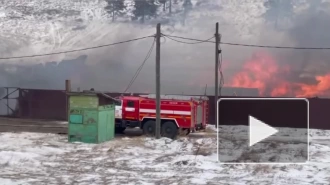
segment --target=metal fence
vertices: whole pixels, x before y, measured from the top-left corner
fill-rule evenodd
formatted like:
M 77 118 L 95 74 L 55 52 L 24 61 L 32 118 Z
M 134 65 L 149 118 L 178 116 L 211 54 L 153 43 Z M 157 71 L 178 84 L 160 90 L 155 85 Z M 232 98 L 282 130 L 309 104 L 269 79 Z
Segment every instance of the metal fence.
M 0 87 L 0 115 L 9 117 L 12 116 L 17 116 L 18 105 L 18 101 L 20 89 L 15 87 Z
M 35 89 L 31 89 L 9 88 L 5 87 L 0 89 L 0 115 L 5 116 L 10 116 L 19 118 L 32 119 L 62 120 L 67 120 L 67 100 L 66 95 L 64 90 L 53 90 Z M 310 105 L 310 128 L 323 129 L 330 129 L 330 124 L 328 124 L 330 118 L 330 114 L 328 113 L 330 106 L 330 99 L 312 98 L 309 99 Z M 209 123 L 212 124 L 216 123 L 215 119 L 214 100 L 214 96 L 209 96 Z M 115 97 L 120 96 L 122 93 L 105 93 L 110 96 Z M 292 125 L 287 125 L 287 127 L 299 127 L 299 123 L 292 121 Z M 265 114 L 268 114 L 267 109 L 265 109 Z

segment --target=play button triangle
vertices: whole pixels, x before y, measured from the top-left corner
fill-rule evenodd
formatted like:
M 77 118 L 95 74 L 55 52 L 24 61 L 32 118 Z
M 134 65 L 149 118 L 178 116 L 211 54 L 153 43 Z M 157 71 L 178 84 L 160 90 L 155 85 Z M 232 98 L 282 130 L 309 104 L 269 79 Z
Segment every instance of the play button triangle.
M 274 128 L 259 120 L 252 116 L 249 116 L 249 145 L 250 147 L 263 140 L 278 132 L 278 130 Z

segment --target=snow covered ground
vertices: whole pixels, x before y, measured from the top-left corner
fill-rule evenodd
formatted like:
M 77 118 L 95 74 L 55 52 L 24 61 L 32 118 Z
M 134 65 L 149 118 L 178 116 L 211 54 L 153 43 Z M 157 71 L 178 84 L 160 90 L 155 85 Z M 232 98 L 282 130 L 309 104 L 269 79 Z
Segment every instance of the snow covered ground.
M 219 160 L 223 162 L 232 163 L 244 162 L 247 163 L 257 163 L 255 162 L 264 163 L 305 163 L 308 159 L 308 129 L 281 128 L 277 128 L 279 132 L 259 142 L 251 147 L 249 145 L 249 127 L 243 127 L 221 126 L 219 130 Z
M 310 163 L 305 165 L 226 165 L 217 163 L 216 148 L 216 132 L 210 126 L 207 132 L 180 138 L 174 141 L 169 139 L 163 138 L 159 140 L 142 136 L 136 137 L 119 137 L 111 141 L 101 144 L 68 143 L 66 136 L 47 134 L 25 133 L 0 133 L 0 184 L 4 185 L 21 184 L 84 184 L 88 185 L 97 184 L 222 184 L 249 184 L 330 184 L 330 131 L 311 130 Z M 242 132 L 247 127 L 237 126 L 222 127 L 223 131 L 234 133 Z

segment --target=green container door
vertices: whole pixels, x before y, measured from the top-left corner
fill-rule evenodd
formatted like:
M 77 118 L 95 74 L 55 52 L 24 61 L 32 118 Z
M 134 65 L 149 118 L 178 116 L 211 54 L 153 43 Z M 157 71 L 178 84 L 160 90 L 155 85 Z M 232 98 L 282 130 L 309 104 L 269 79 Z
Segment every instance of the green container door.
M 115 118 L 115 109 L 114 105 L 98 106 L 98 99 L 97 95 L 93 96 L 89 95 L 88 96 L 79 94 L 75 96 L 71 95 L 69 98 L 69 117 L 68 138 L 69 142 L 99 143 L 103 142 L 108 141 L 114 138 L 114 134 L 115 124 L 114 126 Z
M 78 142 L 93 143 L 98 143 L 98 122 L 97 124 L 98 118 L 98 114 L 97 110 L 83 109 L 79 109 L 79 111 L 83 114 L 81 115 L 75 115 L 77 114 L 70 115 L 69 130 L 69 141 L 71 142 L 80 141 Z
M 115 136 L 115 126 L 114 122 L 115 118 L 115 110 L 113 105 L 107 105 L 109 106 L 104 106 L 99 108 L 99 121 L 100 127 L 98 128 L 105 128 L 103 129 L 99 129 L 99 138 L 98 138 L 101 142 L 110 140 L 114 138 Z

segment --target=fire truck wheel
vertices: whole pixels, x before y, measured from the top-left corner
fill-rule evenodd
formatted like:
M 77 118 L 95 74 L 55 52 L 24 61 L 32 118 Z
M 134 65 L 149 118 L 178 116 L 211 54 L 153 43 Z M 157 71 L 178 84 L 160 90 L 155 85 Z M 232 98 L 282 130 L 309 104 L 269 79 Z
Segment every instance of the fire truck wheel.
M 161 131 L 161 134 L 163 137 L 167 137 L 172 139 L 176 138 L 176 137 L 178 134 L 178 129 L 175 123 L 174 123 L 170 121 L 166 122 L 162 125 Z
M 143 134 L 147 136 L 154 136 L 155 132 L 155 123 L 156 125 L 155 121 L 151 120 L 148 121 L 143 124 Z

